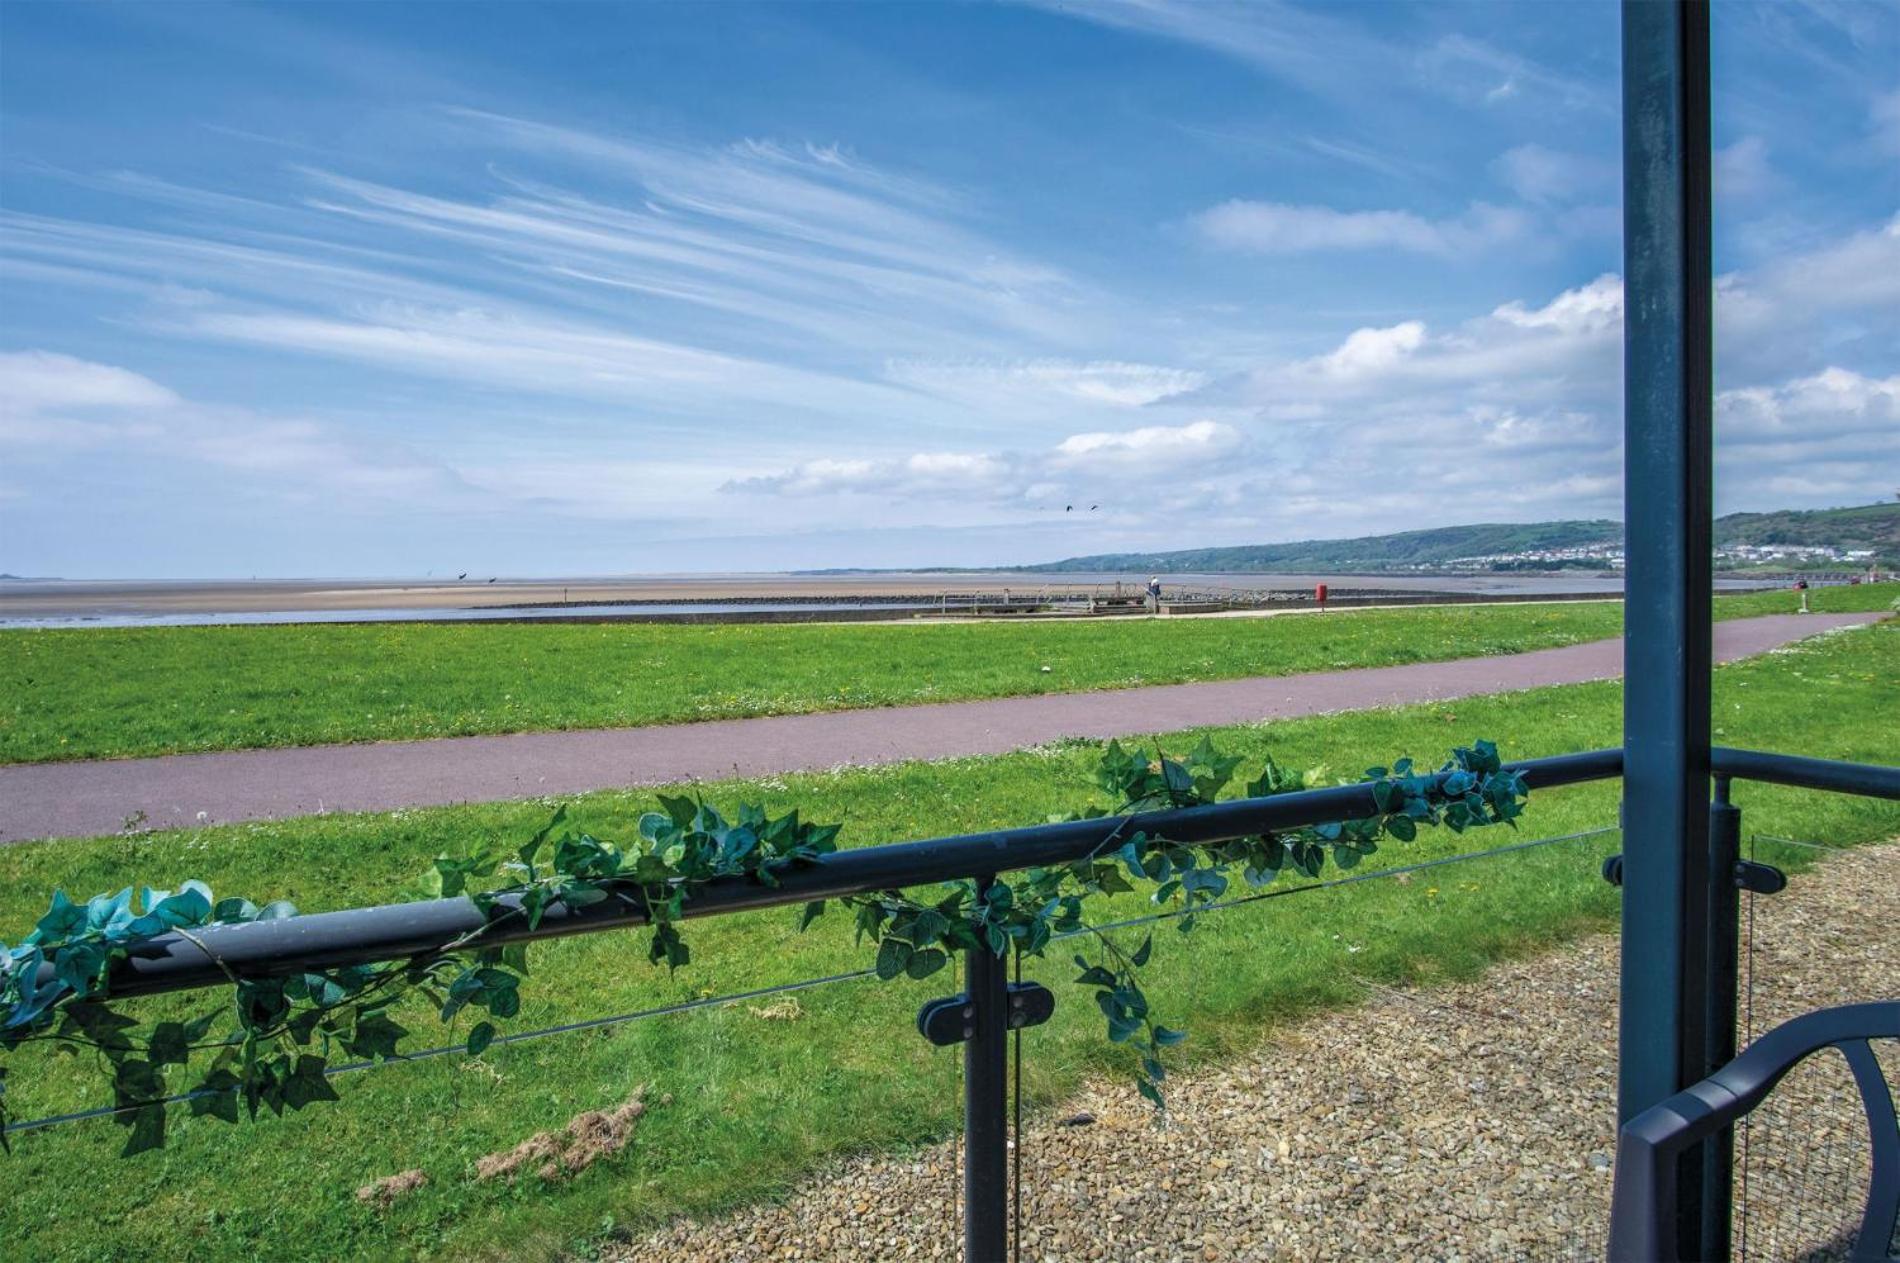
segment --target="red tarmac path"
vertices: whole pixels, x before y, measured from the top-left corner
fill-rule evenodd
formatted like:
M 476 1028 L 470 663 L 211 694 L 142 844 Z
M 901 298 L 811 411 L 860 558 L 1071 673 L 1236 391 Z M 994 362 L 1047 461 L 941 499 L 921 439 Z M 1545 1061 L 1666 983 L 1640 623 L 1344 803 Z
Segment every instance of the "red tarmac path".
M 0 766 L 0 842 L 113 834 L 140 812 L 143 827 L 157 828 L 581 793 L 602 789 L 1009 751 L 1067 736 L 1102 738 L 1439 700 L 1618 677 L 1623 664 L 1620 638 L 1513 655 L 1288 676 L 634 728 L 505 734 L 419 741 L 270 749 L 118 760 Z M 1821 631 L 1878 620 L 1879 614 L 1772 615 L 1717 623 L 1713 642 L 1718 662 L 1754 655 Z

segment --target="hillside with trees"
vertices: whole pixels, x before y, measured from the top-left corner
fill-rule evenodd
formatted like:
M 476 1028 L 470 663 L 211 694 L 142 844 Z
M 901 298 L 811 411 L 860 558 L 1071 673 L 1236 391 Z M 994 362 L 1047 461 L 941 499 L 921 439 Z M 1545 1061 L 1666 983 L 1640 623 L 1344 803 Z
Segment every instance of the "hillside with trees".
M 1175 573 L 1343 571 L 1348 572 L 1610 568 L 1621 554 L 1622 524 L 1610 519 L 1531 523 L 1491 523 L 1437 528 L 1365 537 L 1179 550 L 1088 555 L 1018 568 L 1036 573 L 1145 571 Z M 1900 564 L 1900 502 L 1832 509 L 1739 513 L 1716 519 L 1714 535 L 1718 552 L 1809 548 L 1835 557 L 1788 558 L 1788 564 L 1864 565 L 1876 558 L 1882 565 Z M 1750 555 L 1735 564 L 1773 565 L 1773 559 Z M 1845 554 L 1870 552 L 1872 557 L 1847 558 Z

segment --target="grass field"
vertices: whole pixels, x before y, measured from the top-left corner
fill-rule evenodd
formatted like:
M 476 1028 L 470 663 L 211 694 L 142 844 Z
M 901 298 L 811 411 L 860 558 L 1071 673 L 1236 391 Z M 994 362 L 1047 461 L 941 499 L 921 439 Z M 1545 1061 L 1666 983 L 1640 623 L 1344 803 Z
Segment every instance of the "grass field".
M 775 1193 L 828 1157 L 938 1138 L 955 1125 L 957 1050 L 930 1050 L 911 1028 L 917 1004 L 957 987 L 945 974 L 923 983 L 846 983 L 798 994 L 797 1004 L 751 1002 L 493 1049 L 477 1062 L 453 1057 L 394 1066 L 339 1080 L 343 1101 L 251 1127 L 180 1119 L 170 1149 L 118 1162 L 119 1128 L 91 1122 L 17 1136 L 0 1215 L 8 1255 L 43 1260 L 221 1257 L 541 1257 L 623 1227 Z M 1366 981 L 1449 979 L 1611 922 L 1617 901 L 1596 874 L 1613 834 L 1211 915 L 1186 939 L 1164 930 L 1148 970 L 1150 995 L 1192 1033 L 1183 1057 L 1213 1058 L 1306 1011 L 1353 1003 Z M 392 899 L 438 851 L 479 839 L 518 840 L 543 820 L 547 805 L 511 803 L 0 848 L 0 937 L 13 938 L 34 920 L 55 884 L 82 895 L 131 882 L 203 877 L 219 892 L 288 897 L 310 911 Z M 664 1004 L 861 967 L 868 959 L 839 920 L 796 934 L 792 909 L 689 924 L 694 963 L 672 978 L 645 965 L 643 939 L 613 933 L 540 946 L 517 1029 Z M 858 845 L 1032 821 L 1091 800 L 1092 743 L 1068 744 L 1006 756 L 797 776 L 706 790 L 721 802 L 754 797 L 847 823 L 843 842 Z M 1718 741 L 1888 763 L 1900 760 L 1891 700 L 1900 691 L 1900 624 L 1834 634 L 1717 672 Z M 1248 754 L 1351 771 L 1405 751 L 1436 759 L 1452 743 L 1490 735 L 1514 758 L 1613 745 L 1621 739 L 1617 686 L 1593 684 L 1217 731 L 1217 741 Z M 478 1183 L 472 1163 L 587 1109 L 617 1103 L 641 1083 L 672 1101 L 651 1111 L 630 1151 L 563 1185 Z M 1124 1073 L 1060 953 L 1037 973 L 1057 992 L 1057 1019 L 1026 1037 L 1029 1088 L 1038 1100 L 1056 1099 L 1092 1072 Z M 1900 807 L 1750 784 L 1736 789 L 1746 832 L 1849 843 L 1900 833 Z M 99 1103 L 96 1083 L 51 1056 L 11 1057 L 12 1104 L 20 1117 Z M 1606 783 L 1534 794 L 1521 838 L 1567 834 L 1614 821 L 1617 787 Z M 608 792 L 576 801 L 577 820 L 605 837 L 626 833 L 649 796 Z M 355 1200 L 360 1183 L 419 1167 L 430 1183 L 386 1212 Z M 1497 831 L 1386 847 L 1389 863 L 1491 847 L 1512 837 Z
M 1620 604 L 1592 602 L 1359 611 L 1269 618 L 900 625 L 356 625 L 0 631 L 0 763 L 673 722 L 1284 674 L 1520 652 L 1613 636 L 1621 630 Z M 1900 593 L 1900 584 L 1819 589 L 1812 596 L 1820 610 L 1883 609 Z M 1792 593 L 1720 598 L 1718 618 L 1790 610 Z

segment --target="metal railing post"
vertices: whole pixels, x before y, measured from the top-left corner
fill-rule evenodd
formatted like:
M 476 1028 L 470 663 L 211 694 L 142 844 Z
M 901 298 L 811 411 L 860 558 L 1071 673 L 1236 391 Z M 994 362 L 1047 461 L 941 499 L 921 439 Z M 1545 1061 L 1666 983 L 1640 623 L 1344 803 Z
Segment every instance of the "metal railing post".
M 1718 774 L 1714 779 L 1714 799 L 1710 808 L 1708 869 L 1710 875 L 1708 921 L 1709 945 L 1705 1067 L 1704 1077 L 1727 1065 L 1736 1056 L 1740 899 L 1737 868 L 1740 862 L 1741 810 L 1730 801 L 1730 777 Z M 1702 1145 L 1701 1245 L 1708 1259 L 1728 1259 L 1732 1250 L 1734 1129 L 1725 1127 Z
M 1620 992 L 1619 1121 L 1627 1121 L 1703 1077 L 1708 1046 L 1710 885 L 1719 878 L 1707 870 L 1710 786 L 1712 341 L 1709 12 L 1706 0 L 1624 0 L 1622 8 L 1626 557 L 1625 582 L 1623 945 Z M 1702 1235 L 1703 1153 L 1694 1146 L 1680 1157 L 1681 1209 L 1670 1258 L 1709 1259 Z
M 969 1035 L 964 1044 L 965 1070 L 964 1263 L 1004 1263 L 1008 1250 L 1008 1133 L 1007 1129 L 1009 1000 L 1006 959 L 980 946 L 966 952 L 966 991 Z M 976 883 L 979 902 L 995 880 L 987 876 Z

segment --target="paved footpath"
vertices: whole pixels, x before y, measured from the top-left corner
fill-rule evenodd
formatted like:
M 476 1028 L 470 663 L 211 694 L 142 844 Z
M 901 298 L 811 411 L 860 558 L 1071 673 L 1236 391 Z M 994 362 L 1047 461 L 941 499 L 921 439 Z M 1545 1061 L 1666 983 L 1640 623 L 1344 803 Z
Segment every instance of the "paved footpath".
M 133 817 L 152 828 L 582 793 L 602 789 L 1009 751 L 1067 736 L 1102 738 L 1422 702 L 1619 677 L 1623 643 L 1615 639 L 1512 655 L 1289 676 L 622 729 L 547 732 L 0 767 L 0 843 L 116 833 Z M 1718 662 L 1748 656 L 1833 628 L 1876 621 L 1879 614 L 1765 616 L 1716 624 L 1714 642 Z

